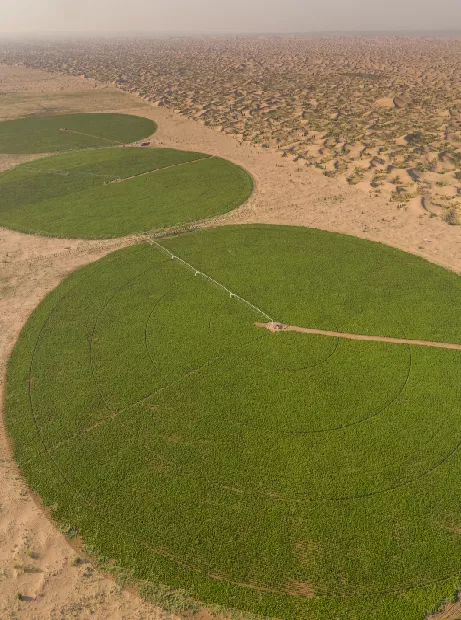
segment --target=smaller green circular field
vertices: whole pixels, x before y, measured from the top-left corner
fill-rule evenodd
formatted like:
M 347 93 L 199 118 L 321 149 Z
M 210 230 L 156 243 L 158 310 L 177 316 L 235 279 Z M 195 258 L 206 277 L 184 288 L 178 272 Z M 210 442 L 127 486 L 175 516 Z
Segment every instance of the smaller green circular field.
M 124 114 L 88 113 L 24 118 L 0 122 L 0 153 L 23 154 L 43 153 L 126 144 L 148 137 L 156 131 L 157 126 L 151 119 Z
M 185 223 L 226 213 L 246 201 L 252 190 L 252 178 L 242 169 L 229 161 L 200 153 L 179 151 L 171 149 L 147 149 L 128 147 L 70 152 L 29 162 L 0 174 L 0 226 L 23 232 L 70 238 L 111 238 Z

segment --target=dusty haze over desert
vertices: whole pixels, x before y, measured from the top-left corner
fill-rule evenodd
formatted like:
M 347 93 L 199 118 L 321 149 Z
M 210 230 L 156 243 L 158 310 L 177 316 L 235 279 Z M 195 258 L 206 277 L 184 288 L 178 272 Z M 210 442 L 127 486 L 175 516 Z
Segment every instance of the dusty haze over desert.
M 131 3 L 124 0 L 106 0 L 73 2 L 69 0 L 19 0 L 15 3 L 8 1 L 2 8 L 2 20 L 0 32 L 34 32 L 38 31 L 55 32 L 123 32 L 134 31 L 151 32 L 235 32 L 239 33 L 274 32 L 351 31 L 453 30 L 461 25 L 461 6 L 457 0 L 442 0 L 435 2 L 428 0 L 392 0 L 382 3 L 359 0 L 332 0 L 324 3 L 313 0 L 236 0 L 232 1 L 226 0 L 135 0 Z

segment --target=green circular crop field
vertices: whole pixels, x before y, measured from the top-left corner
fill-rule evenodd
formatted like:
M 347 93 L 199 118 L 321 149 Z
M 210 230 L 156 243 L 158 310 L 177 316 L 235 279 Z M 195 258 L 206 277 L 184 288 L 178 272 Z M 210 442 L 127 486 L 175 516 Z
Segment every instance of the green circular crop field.
M 461 344 L 461 278 L 412 255 L 372 242 L 317 230 L 272 226 L 237 226 L 203 231 L 120 250 L 70 276 L 39 305 L 24 329 L 9 362 L 6 409 L 16 457 L 28 482 L 54 510 L 55 519 L 77 528 L 86 542 L 141 580 L 186 589 L 196 599 L 280 618 L 417 620 L 457 589 L 461 575 L 461 496 L 460 351 L 415 345 L 359 341 L 290 332 L 272 333 L 253 324 L 271 319 L 290 325 L 352 333 Z
M 34 117 L 30 117 L 0 122 L 0 153 L 23 154 L 43 153 L 111 146 L 126 144 L 148 137 L 156 131 L 157 125 L 149 119 L 132 115 L 111 113 L 89 113 Z
M 71 152 L 28 162 L 0 174 L 0 226 L 24 232 L 71 238 L 108 238 L 143 232 L 158 228 L 179 225 L 228 212 L 246 201 L 252 191 L 252 178 L 241 168 L 226 160 L 199 153 L 165 149 L 126 147 Z

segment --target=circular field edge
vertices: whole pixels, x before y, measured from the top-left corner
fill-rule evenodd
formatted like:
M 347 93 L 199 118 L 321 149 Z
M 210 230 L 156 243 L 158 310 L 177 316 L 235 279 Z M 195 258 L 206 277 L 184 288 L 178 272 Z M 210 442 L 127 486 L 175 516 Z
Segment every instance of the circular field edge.
M 224 208 L 204 217 L 181 218 L 164 226 L 153 226 L 146 229 L 136 229 L 126 230 L 122 233 L 88 234 L 81 230 L 78 234 L 67 233 L 63 234 L 57 234 L 48 230 L 26 225 L 16 224 L 2 220 L 2 214 L 0 210 L 0 227 L 25 234 L 51 238 L 97 240 L 114 239 L 130 235 L 140 235 L 153 234 L 164 229 L 173 229 L 196 225 L 209 220 L 226 215 L 243 206 L 253 196 L 255 189 L 255 180 L 251 173 L 240 165 L 228 159 L 205 153 L 200 153 L 203 159 L 215 160 L 224 162 L 229 169 L 233 169 L 242 182 L 241 194 L 233 198 L 230 204 Z M 6 170 L 0 172 L 0 176 L 16 170 L 20 171 L 22 167 L 26 168 L 32 164 L 59 158 L 73 153 L 68 151 L 48 154 L 28 162 L 24 162 Z M 184 151 L 180 149 L 161 147 L 155 147 L 143 150 L 144 152 L 161 151 L 175 151 L 179 153 L 190 153 L 194 151 Z M 79 154 L 88 151 L 114 150 L 119 147 L 101 147 L 97 149 L 79 149 Z M 158 167 L 154 172 L 160 174 L 177 166 Z M 124 152 L 137 147 L 128 146 L 119 148 Z M 32 203 L 26 206 L 33 207 L 41 203 Z M 78 192 L 73 192 L 68 197 L 78 194 Z M 121 180 L 134 180 L 129 177 Z M 197 162 L 191 161 L 186 163 L 192 164 Z M 65 205 L 65 196 L 62 201 Z M 139 177 L 145 176 L 143 172 Z M 178 163 L 178 167 L 184 164 Z
M 413 589 L 424 588 L 429 585 L 432 585 L 432 582 L 431 582 L 427 584 L 419 584 L 421 585 L 416 584 L 409 586 L 409 590 Z M 424 259 L 420 257 L 416 257 L 420 260 L 437 269 L 442 269 L 440 270 L 446 271 L 437 265 L 430 263 Z M 15 347 L 15 350 L 18 345 L 20 339 L 24 337 L 23 331 L 24 332 L 25 331 L 27 326 L 28 326 L 29 322 L 28 322 L 21 333 L 19 340 L 18 338 L 18 342 Z M 39 308 L 41 307 L 43 303 L 45 303 L 49 296 L 38 306 L 38 307 L 34 312 L 31 318 L 34 316 L 38 309 Z M 446 576 L 448 577 L 444 577 L 439 580 L 440 582 L 444 581 L 448 581 L 450 578 L 450 576 Z M 287 615 L 286 617 L 295 618 L 299 616 L 293 615 Z M 389 248 L 389 249 L 397 252 L 401 252 L 400 250 L 395 250 L 395 248 Z M 243 585 L 241 584 L 233 584 L 238 588 L 239 588 Z M 80 269 L 86 269 L 84 268 L 90 267 L 96 263 L 94 263 Z M 222 593 L 223 595 L 226 590 L 226 589 L 223 585 Z M 365 242 L 368 243 L 376 243 L 376 245 L 384 245 L 374 242 Z M 70 278 L 73 276 L 70 276 L 63 281 L 64 282 L 65 282 Z M 252 227 L 260 228 L 259 226 L 255 226 L 253 225 Z M 374 596 L 374 594 L 370 592 L 370 596 Z M 106 256 L 104 259 L 100 259 L 100 260 L 104 260 L 108 258 Z M 57 289 L 54 290 L 50 295 L 54 293 Z M 293 228 L 291 227 L 282 227 L 285 228 Z M 119 251 L 112 253 L 113 254 L 119 253 L 117 252 Z M 285 604 L 289 603 L 285 600 Z M 260 608 L 260 612 L 264 610 Z M 362 241 L 364 240 L 360 240 L 357 238 L 358 241 Z M 403 252 L 401 253 L 404 254 L 408 254 L 404 252 Z M 336 233 L 329 233 L 332 234 L 338 234 Z M 9 364 L 9 366 L 11 362 L 11 358 Z M 450 583 L 450 588 L 451 588 L 451 581 Z M 270 598 L 270 593 L 268 593 L 268 594 Z M 346 235 L 340 235 L 343 236 L 348 236 Z M 59 288 L 60 284 L 57 288 Z M 451 593 L 451 589 L 450 589 L 450 593 Z M 364 596 L 363 594 L 360 596 Z M 400 591 L 397 592 L 401 592 L 401 589 Z M 255 603 L 255 601 L 252 602 Z M 30 318 L 29 321 L 31 320 Z M 274 594 L 276 593 L 271 593 Z M 245 598 L 247 597 L 242 597 Z

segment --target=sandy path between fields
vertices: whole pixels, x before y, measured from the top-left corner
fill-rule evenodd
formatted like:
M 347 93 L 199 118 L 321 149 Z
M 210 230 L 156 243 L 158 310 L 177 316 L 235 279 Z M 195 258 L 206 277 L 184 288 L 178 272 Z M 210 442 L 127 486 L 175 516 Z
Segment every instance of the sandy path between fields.
M 342 180 L 328 179 L 314 169 L 301 168 L 276 154 L 238 141 L 164 109 L 148 106 L 136 98 L 87 80 L 16 67 L 0 66 L 0 96 L 0 120 L 39 112 L 66 113 L 80 111 L 111 111 L 146 115 L 158 122 L 159 128 L 151 140 L 152 147 L 167 147 L 196 151 L 227 158 L 249 170 L 255 181 L 255 193 L 245 205 L 216 221 L 223 224 L 259 222 L 310 226 L 380 241 L 424 257 L 461 273 L 461 228 L 448 226 L 437 218 L 399 209 L 383 200 L 369 198 L 368 194 Z M 55 619 L 62 618 L 135 619 L 160 617 L 160 612 L 128 592 L 119 590 L 111 580 L 96 573 L 89 564 L 74 567 L 71 562 L 76 553 L 33 500 L 13 461 L 4 427 L 0 425 L 0 618 Z M 21 328 L 40 300 L 73 270 L 99 258 L 117 247 L 133 243 L 133 239 L 94 241 L 51 239 L 0 229 L 0 392 L 3 392 L 6 362 Z M 41 156 L 0 155 L 0 170 Z M 18 591 L 28 598 L 23 601 L 17 600 Z M 448 613 L 456 614 L 456 607 L 451 606 Z M 33 571 L 24 571 L 24 567 L 33 567 Z
M 405 339 L 380 336 L 354 334 L 342 332 L 338 332 L 313 328 L 306 328 L 270 322 L 266 323 L 254 322 L 255 327 L 264 328 L 274 333 L 289 331 L 313 335 L 321 335 L 331 337 L 362 341 L 382 342 L 386 343 L 395 344 L 416 345 L 437 348 L 442 348 L 456 350 L 461 350 L 461 345 L 457 344 Z

